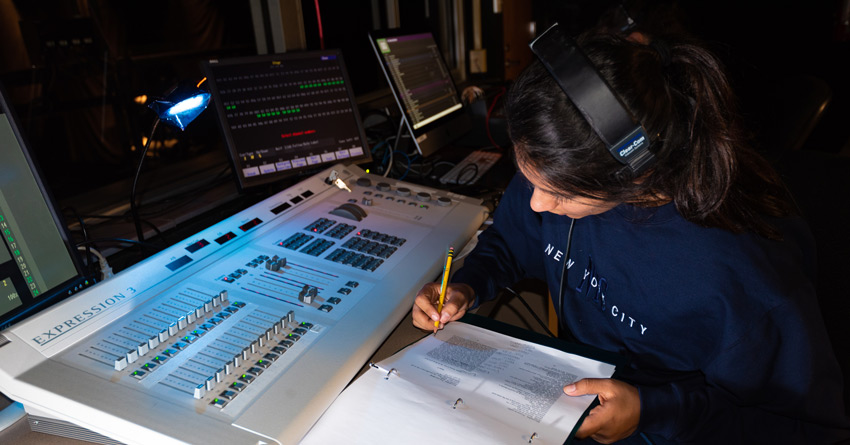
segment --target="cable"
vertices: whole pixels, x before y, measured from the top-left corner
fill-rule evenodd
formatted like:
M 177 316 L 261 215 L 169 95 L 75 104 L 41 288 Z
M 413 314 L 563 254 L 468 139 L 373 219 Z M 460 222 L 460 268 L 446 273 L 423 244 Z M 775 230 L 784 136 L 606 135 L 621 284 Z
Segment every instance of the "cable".
M 99 251 L 90 248 L 87 242 L 85 247 L 81 246 L 77 246 L 78 250 L 82 250 L 87 249 L 92 253 L 98 258 L 98 262 L 100 266 L 101 277 L 101 281 L 104 281 L 114 276 L 112 269 L 103 255 Z
M 488 138 L 493 146 L 500 150 L 502 149 L 495 141 L 491 134 L 490 125 L 490 121 L 492 113 L 499 98 L 506 93 L 506 87 L 501 87 L 501 91 L 494 97 L 492 103 L 488 109 L 485 121 L 486 131 Z
M 410 171 L 411 164 L 411 160 L 409 156 L 405 153 L 401 151 L 397 152 L 404 157 L 406 159 L 407 163 L 407 168 L 403 174 L 397 179 L 402 180 L 407 176 L 407 175 Z
M 509 291 L 517 297 L 521 303 L 525 306 L 528 311 L 538 323 L 546 332 L 550 337 L 557 338 L 557 336 L 549 330 L 547 325 L 540 319 L 530 306 L 521 295 L 509 287 L 504 288 Z
M 76 246 L 79 247 L 85 244 L 93 244 L 103 242 L 113 242 L 130 244 L 134 244 L 157 252 L 161 250 L 160 248 L 152 244 L 129 239 L 121 238 L 97 238 L 99 239 L 94 239 L 84 242 L 76 243 Z
M 562 321 L 561 312 L 563 312 L 563 298 L 565 278 L 567 269 L 567 264 L 569 261 L 569 256 L 575 219 L 571 219 L 570 226 L 568 232 L 568 238 L 563 260 L 561 277 L 560 279 L 558 297 L 559 304 L 557 309 L 559 313 L 557 318 L 559 323 L 559 327 L 562 329 L 568 340 L 575 342 L 576 338 L 571 331 Z
M 133 218 L 138 241 L 143 243 L 144 239 L 142 232 L 141 224 L 136 203 L 136 190 L 137 184 L 145 157 L 153 139 L 155 132 L 160 121 L 159 117 L 157 117 L 153 124 L 147 141 L 143 149 L 137 168 L 133 182 L 130 197 L 131 214 Z
M 392 167 L 393 163 L 393 154 L 396 150 L 398 145 L 399 139 L 400 141 L 402 131 L 404 127 L 404 117 L 400 121 L 398 129 L 392 149 L 390 151 L 389 163 L 383 175 L 384 177 L 388 177 L 388 175 Z

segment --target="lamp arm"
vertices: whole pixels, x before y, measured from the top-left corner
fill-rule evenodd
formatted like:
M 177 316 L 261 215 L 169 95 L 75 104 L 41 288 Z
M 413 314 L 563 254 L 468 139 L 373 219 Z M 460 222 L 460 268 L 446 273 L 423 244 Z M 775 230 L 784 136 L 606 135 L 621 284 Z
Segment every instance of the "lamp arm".
M 155 132 L 160 122 L 160 118 L 157 117 L 152 126 L 150 134 L 141 154 L 141 158 L 139 160 L 132 185 L 130 197 L 130 204 L 131 214 L 135 227 L 138 242 L 144 242 L 144 237 L 142 231 L 140 218 L 136 201 L 136 190 L 137 184 L 145 157 L 148 150 L 154 137 Z

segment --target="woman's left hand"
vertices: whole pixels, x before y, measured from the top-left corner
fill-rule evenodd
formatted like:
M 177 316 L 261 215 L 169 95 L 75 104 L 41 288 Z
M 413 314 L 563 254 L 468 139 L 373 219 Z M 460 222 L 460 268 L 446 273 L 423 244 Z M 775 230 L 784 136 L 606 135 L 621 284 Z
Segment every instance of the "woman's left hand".
M 607 444 L 629 437 L 636 431 L 640 418 L 640 396 L 636 387 L 618 380 L 610 379 L 600 379 L 586 378 L 564 387 L 564 392 L 570 396 L 577 396 L 589 394 L 598 395 L 600 404 L 592 409 L 580 426 L 576 434 L 577 438 L 582 439 L 589 437 L 598 442 Z

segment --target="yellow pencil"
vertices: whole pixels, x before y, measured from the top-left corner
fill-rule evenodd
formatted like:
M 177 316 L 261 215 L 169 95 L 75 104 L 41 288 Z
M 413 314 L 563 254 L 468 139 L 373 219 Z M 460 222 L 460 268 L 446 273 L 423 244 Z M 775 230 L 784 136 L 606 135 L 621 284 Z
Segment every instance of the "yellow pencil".
M 453 252 L 453 247 L 449 247 L 448 252 L 446 263 L 444 270 L 439 298 L 438 309 L 438 313 L 442 314 L 441 313 L 443 307 L 448 281 L 452 261 L 454 250 Z M 438 329 L 440 321 L 439 320 L 434 322 L 434 327 Z

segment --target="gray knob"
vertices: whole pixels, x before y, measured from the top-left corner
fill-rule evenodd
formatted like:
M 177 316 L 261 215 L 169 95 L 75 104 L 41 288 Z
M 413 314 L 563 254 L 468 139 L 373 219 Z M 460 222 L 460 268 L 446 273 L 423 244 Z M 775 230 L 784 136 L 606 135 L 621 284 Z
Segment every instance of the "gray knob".
M 436 202 L 440 206 L 450 206 L 452 202 L 450 198 L 446 197 L 439 197 Z
M 391 190 L 391 188 L 390 184 L 383 182 L 379 183 L 376 186 L 379 191 L 387 191 Z
M 431 200 L 431 196 L 429 193 L 425 192 L 421 192 L 417 193 L 416 198 L 419 201 L 426 202 Z
M 401 196 L 406 197 L 411 195 L 411 190 L 405 187 L 399 187 L 396 191 L 397 195 Z
M 371 185 L 371 180 L 367 178 L 363 177 L 357 179 L 356 184 L 359 186 L 366 187 L 370 187 Z

